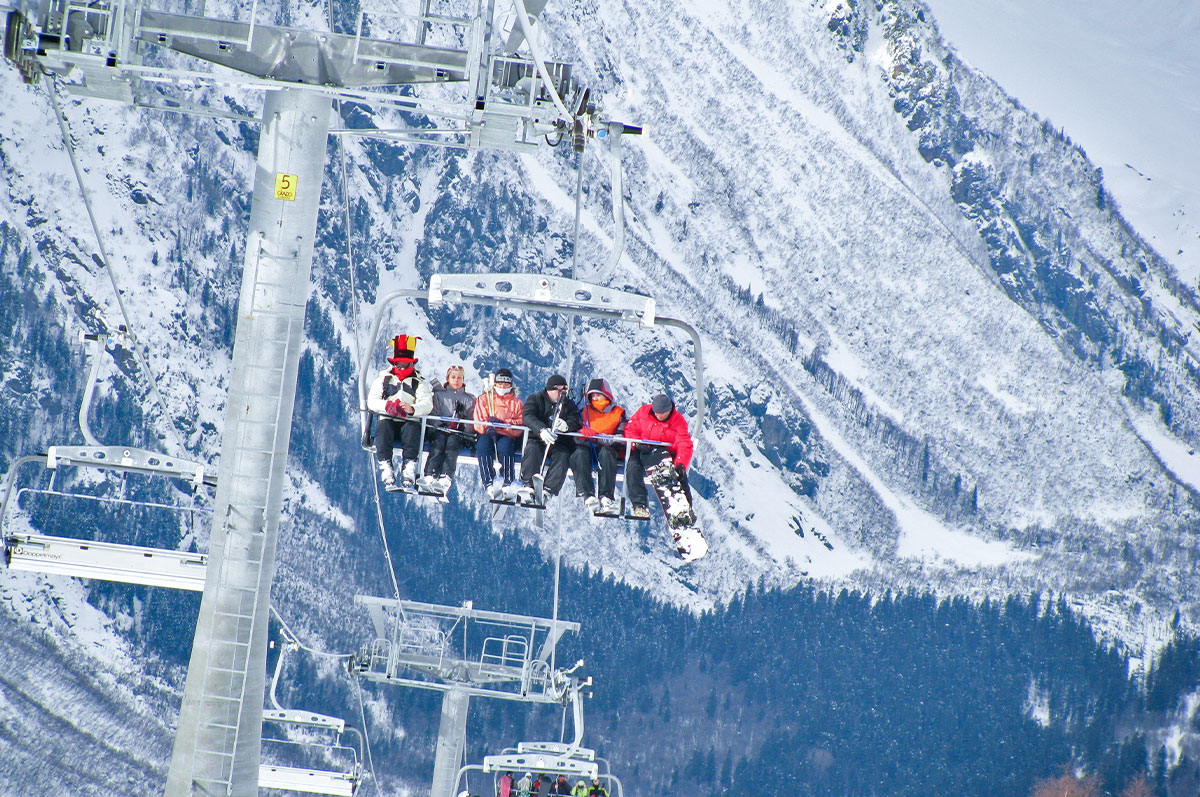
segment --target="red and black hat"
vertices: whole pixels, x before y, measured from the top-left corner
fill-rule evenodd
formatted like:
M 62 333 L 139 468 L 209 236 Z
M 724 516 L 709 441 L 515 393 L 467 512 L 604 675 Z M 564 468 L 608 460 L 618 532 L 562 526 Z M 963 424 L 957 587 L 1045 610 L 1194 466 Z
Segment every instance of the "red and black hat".
M 419 336 L 403 335 L 399 335 L 391 339 L 393 349 L 393 353 L 391 357 L 387 358 L 388 362 L 394 365 L 407 364 L 416 362 L 415 351 L 416 342 L 421 339 Z

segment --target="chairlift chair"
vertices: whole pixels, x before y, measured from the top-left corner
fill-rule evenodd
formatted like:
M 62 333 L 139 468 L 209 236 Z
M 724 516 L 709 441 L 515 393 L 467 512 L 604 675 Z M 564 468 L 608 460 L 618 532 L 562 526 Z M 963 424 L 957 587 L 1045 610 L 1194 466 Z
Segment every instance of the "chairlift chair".
M 349 766 L 339 770 L 298 767 L 262 762 L 259 767 L 259 788 L 269 788 L 304 793 L 353 797 L 365 779 L 362 733 L 339 718 L 312 712 L 282 708 L 276 697 L 276 690 L 287 654 L 300 646 L 295 640 L 289 639 L 281 645 L 271 644 L 280 650 L 269 692 L 270 706 L 263 709 L 263 722 L 288 728 L 326 732 L 329 742 L 300 741 L 263 736 L 263 742 L 277 746 L 288 745 L 303 748 L 320 748 L 328 753 L 339 752 L 349 754 Z M 358 743 L 354 748 L 341 744 L 341 738 L 347 733 L 355 734 Z
M 14 529 L 16 513 L 24 496 L 41 495 L 60 501 L 88 501 L 117 506 L 137 506 L 183 513 L 211 513 L 211 509 L 196 504 L 196 497 L 217 483 L 214 475 L 200 463 L 134 447 L 102 445 L 93 435 L 87 419 L 99 376 L 102 348 L 112 349 L 127 343 L 122 326 L 111 337 L 85 333 L 80 340 L 92 343 L 92 364 L 77 418 L 86 446 L 50 446 L 45 455 L 24 456 L 15 461 L 9 471 L 0 505 L 0 534 L 4 547 L 4 565 L 12 569 L 198 591 L 203 589 L 207 558 L 206 554 L 49 535 Z M 191 502 L 186 505 L 161 503 L 129 497 L 125 489 L 129 474 L 182 480 L 191 486 Z M 71 489 L 69 485 L 55 486 L 63 472 L 71 469 L 120 474 L 122 491 L 116 496 L 95 495 Z M 21 468 L 34 463 L 43 464 L 51 476 L 48 487 L 18 486 Z
M 655 301 L 651 297 L 563 277 L 529 274 L 476 273 L 472 274 L 434 274 L 427 290 L 402 289 L 391 292 L 381 300 L 374 316 L 367 351 L 375 351 L 388 309 L 394 302 L 406 299 L 424 300 L 431 307 L 457 303 L 506 308 L 522 312 L 554 313 L 570 316 L 634 323 L 645 327 L 666 326 L 681 329 L 688 333 L 692 342 L 696 369 L 695 392 L 698 426 L 705 418 L 704 375 L 702 345 L 697 331 L 687 322 L 657 315 Z M 372 450 L 374 415 L 367 408 L 367 394 L 371 377 L 370 361 L 365 357 L 359 369 L 359 398 L 363 449 Z M 437 416 L 423 416 L 404 421 L 421 425 L 420 448 L 424 449 L 428 423 L 462 420 Z M 632 444 L 662 445 L 653 441 L 642 441 L 621 437 L 612 440 L 626 445 L 626 456 Z M 458 462 L 478 466 L 478 460 L 471 454 L 461 453 Z M 538 509 L 544 506 L 492 501 Z M 527 443 L 528 429 L 521 437 L 521 452 Z M 483 426 L 507 426 L 484 422 Z M 622 506 L 621 516 L 629 517 Z

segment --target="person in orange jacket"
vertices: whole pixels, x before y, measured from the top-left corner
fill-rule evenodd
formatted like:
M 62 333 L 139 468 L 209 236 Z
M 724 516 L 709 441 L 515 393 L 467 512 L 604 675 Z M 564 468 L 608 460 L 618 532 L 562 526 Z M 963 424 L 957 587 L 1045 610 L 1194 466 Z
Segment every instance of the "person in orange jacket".
M 519 426 L 523 423 L 524 404 L 515 392 L 512 372 L 506 368 L 499 368 L 485 384 L 485 391 L 476 399 L 473 412 L 474 428 L 479 436 L 475 448 L 482 482 L 490 499 L 512 498 L 515 493 L 515 453 L 523 430 L 519 428 L 494 427 L 486 424 L 504 424 Z M 501 475 L 495 475 L 494 460 L 498 455 L 501 466 Z
M 587 386 L 584 405 L 581 411 L 582 426 L 580 432 L 584 444 L 577 446 L 572 456 L 571 464 L 575 479 L 576 491 L 593 514 L 615 515 L 618 511 L 614 496 L 617 465 L 623 454 L 624 447 L 610 440 L 614 436 L 620 436 L 626 425 L 625 409 L 615 403 L 611 389 L 604 379 L 592 379 Z M 599 498 L 596 494 L 592 476 L 592 463 L 594 459 L 598 468 Z
M 670 457 L 680 478 L 680 482 L 690 505 L 691 495 L 687 479 L 687 469 L 690 465 L 694 447 L 686 419 L 675 409 L 674 402 L 663 393 L 653 397 L 652 402 L 639 408 L 625 426 L 624 437 L 661 442 L 667 446 L 634 445 L 626 466 L 625 475 L 628 494 L 632 506 L 631 515 L 640 518 L 649 518 L 648 495 L 645 482 L 645 471 Z

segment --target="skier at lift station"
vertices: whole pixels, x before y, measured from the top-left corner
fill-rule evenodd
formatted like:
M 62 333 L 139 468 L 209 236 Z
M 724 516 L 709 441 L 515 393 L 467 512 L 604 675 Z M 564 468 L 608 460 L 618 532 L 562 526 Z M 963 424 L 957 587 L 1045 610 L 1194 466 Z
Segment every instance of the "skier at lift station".
M 416 369 L 415 346 L 419 336 L 399 335 L 391 339 L 392 356 L 387 359 L 390 367 L 381 371 L 373 383 L 367 395 L 367 410 L 382 416 L 376 424 L 375 437 L 376 457 L 382 480 L 389 489 L 395 487 L 396 477 L 392 461 L 394 445 L 398 437 L 401 444 L 403 464 L 401 475 L 402 486 L 411 490 L 415 485 L 421 434 L 420 424 L 403 420 L 430 414 L 433 407 L 432 391 L 428 382 Z

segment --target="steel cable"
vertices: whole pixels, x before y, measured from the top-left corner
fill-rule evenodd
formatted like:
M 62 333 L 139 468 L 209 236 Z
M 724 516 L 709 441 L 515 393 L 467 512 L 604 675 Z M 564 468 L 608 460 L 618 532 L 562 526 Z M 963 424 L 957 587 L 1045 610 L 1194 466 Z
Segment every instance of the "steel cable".
M 149 390 L 162 411 L 173 443 L 181 454 L 188 452 L 179 437 L 166 403 L 157 387 L 157 381 L 144 356 L 124 302 L 92 205 L 75 152 L 64 115 L 56 98 L 57 81 L 50 77 L 47 84 L 47 92 L 59 126 L 96 240 L 104 268 L 112 285 L 119 310 L 133 345 L 130 349 L 140 369 L 147 378 Z

